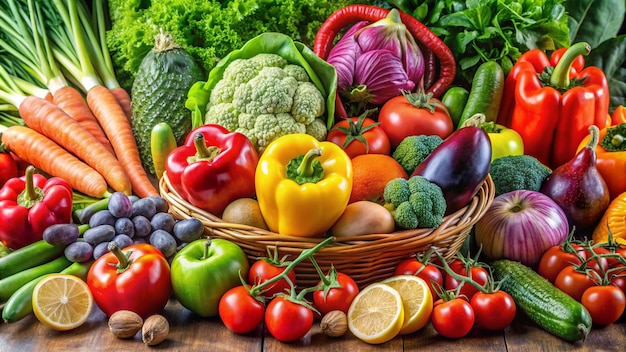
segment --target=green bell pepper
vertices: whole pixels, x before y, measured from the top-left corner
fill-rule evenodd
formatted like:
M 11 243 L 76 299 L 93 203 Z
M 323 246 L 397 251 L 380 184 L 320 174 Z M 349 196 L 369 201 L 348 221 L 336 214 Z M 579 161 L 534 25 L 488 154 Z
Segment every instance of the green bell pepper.
M 241 284 L 240 275 L 247 278 L 249 263 L 245 253 L 237 244 L 227 240 L 218 238 L 216 239 L 200 239 L 190 243 L 179 251 L 173 259 L 171 265 L 171 276 L 173 292 L 178 301 L 186 308 L 202 317 L 212 317 L 218 315 L 218 307 L 221 296 L 230 289 Z

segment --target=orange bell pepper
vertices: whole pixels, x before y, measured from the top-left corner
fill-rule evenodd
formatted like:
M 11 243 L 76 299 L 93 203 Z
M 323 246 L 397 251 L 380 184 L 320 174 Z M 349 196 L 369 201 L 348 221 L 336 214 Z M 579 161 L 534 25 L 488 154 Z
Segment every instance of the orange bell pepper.
M 599 138 L 599 142 L 596 148 L 596 167 L 604 179 L 609 189 L 611 200 L 615 199 L 618 195 L 626 191 L 626 177 L 623 176 L 626 174 L 626 123 L 620 123 L 620 124 L 600 129 Z M 579 151 L 588 144 L 589 135 L 581 141 L 577 151 Z
M 622 105 L 619 105 L 613 112 L 611 116 L 611 124 L 613 125 L 617 125 L 622 123 L 626 123 L 626 107 Z

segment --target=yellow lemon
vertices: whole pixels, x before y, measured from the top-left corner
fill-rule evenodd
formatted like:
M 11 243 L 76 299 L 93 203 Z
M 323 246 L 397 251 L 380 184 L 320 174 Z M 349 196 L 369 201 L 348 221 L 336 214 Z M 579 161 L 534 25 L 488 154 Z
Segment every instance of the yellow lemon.
M 415 332 L 421 329 L 429 322 L 433 307 L 433 299 L 432 294 L 426 282 L 421 278 L 411 275 L 398 275 L 382 281 L 400 293 L 403 302 L 404 314 L 404 322 L 399 334 L 407 334 Z
M 61 331 L 73 329 L 78 327 L 84 323 L 92 312 L 94 301 L 91 291 L 85 282 L 76 276 L 67 274 L 52 274 L 39 281 L 34 289 L 32 299 L 33 310 L 34 314 L 39 321 L 50 328 Z
M 399 292 L 387 284 L 379 283 L 374 283 L 365 287 L 355 298 L 351 304 L 347 314 L 348 320 L 348 326 L 353 335 L 365 342 L 372 344 L 378 344 L 386 342 L 394 338 L 400 331 L 404 322 L 404 309 L 402 299 Z

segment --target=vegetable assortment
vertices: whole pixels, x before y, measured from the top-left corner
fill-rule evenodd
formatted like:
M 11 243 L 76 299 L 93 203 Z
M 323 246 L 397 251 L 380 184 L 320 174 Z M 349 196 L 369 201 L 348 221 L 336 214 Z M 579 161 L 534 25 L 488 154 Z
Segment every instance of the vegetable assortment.
M 541 328 L 566 341 L 584 340 L 592 327 L 616 323 L 626 308 L 624 197 L 619 170 L 626 123 L 623 104 L 615 104 L 603 66 L 594 66 L 587 42 L 565 40 L 563 1 L 514 4 L 508 2 L 392 1 L 382 7 L 366 4 L 329 4 L 322 0 L 282 7 L 282 0 L 257 5 L 256 1 L 184 3 L 175 19 L 167 10 L 170 3 L 137 3 L 65 1 L 0 0 L 0 6 L 12 16 L 0 16 L 3 50 L 0 54 L 0 123 L 3 143 L 0 158 L 0 239 L 8 248 L 0 259 L 0 297 L 4 321 L 15 322 L 40 309 L 32 294 L 47 275 L 59 273 L 77 276 L 87 283 L 92 299 L 107 317 L 121 310 L 138 316 L 131 329 L 140 328 L 144 318 L 161 313 L 172 298 L 200 318 L 218 317 L 233 333 L 248 334 L 261 326 L 277 340 L 286 343 L 304 339 L 319 316 L 324 334 L 338 338 L 349 330 L 360 339 L 372 344 L 419 331 L 429 322 L 439 336 L 451 339 L 465 338 L 473 329 L 500 331 L 510 325 L 519 309 Z M 436 232 L 466 210 L 490 176 L 497 195 L 469 232 L 471 245 L 446 261 L 436 247 L 414 254 L 397 264 L 391 277 L 366 288 L 334 264 L 323 271 L 314 254 L 337 239 L 352 241 L 424 228 Z M 280 243 L 266 244 L 268 257 L 252 257 L 248 248 L 216 235 L 193 211 L 208 212 L 215 226 L 233 226 L 260 237 L 269 232 L 316 243 L 313 247 L 279 259 Z M 361 335 L 371 320 L 356 313 L 377 291 L 394 299 L 376 302 L 391 326 L 369 326 L 384 332 L 375 338 Z M 151 44 L 158 28 L 145 29 L 169 18 L 159 30 L 173 33 L 183 46 L 170 46 L 168 64 L 139 37 L 149 32 Z M 194 207 L 189 219 L 179 220 L 156 184 L 163 184 Z M 302 287 L 294 269 L 305 260 L 313 264 L 316 285 Z M 213 14 L 211 26 L 223 31 L 210 38 L 193 38 L 212 31 L 193 27 L 205 22 L 206 13 Z M 295 16 L 259 26 L 272 7 Z M 580 206 L 596 192 L 594 185 L 606 185 L 601 204 Z M 376 198 L 353 201 L 353 189 L 369 195 L 377 188 Z M 133 82 L 132 97 L 117 81 Z M 522 44 L 511 28 L 529 35 Z M 594 214 L 580 221 L 572 211 Z M 307 15 L 308 25 L 294 24 L 298 17 Z M 553 191 L 567 184 L 566 198 Z M 204 43 L 221 43 L 219 47 L 195 47 Z M 184 30 L 179 22 L 191 18 Z

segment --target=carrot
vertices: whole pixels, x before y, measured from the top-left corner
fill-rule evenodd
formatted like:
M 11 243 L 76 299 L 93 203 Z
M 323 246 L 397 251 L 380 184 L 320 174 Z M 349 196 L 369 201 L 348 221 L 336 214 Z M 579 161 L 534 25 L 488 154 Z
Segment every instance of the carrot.
M 3 131 L 1 139 L 3 144 L 19 157 L 29 163 L 51 175 L 63 178 L 71 184 L 72 188 L 87 195 L 94 197 L 101 198 L 105 197 L 107 193 L 107 184 L 103 177 L 95 170 L 71 154 L 63 148 L 47 137 L 28 127 L 22 126 L 12 126 Z
M 25 98 L 19 108 L 20 115 L 27 126 L 51 139 L 86 163 L 102 175 L 109 185 L 116 191 L 124 192 L 129 195 L 131 194 L 131 183 L 121 163 L 92 135 L 75 120 L 54 104 L 39 98 L 31 96 Z
M 114 88 L 110 88 L 110 92 L 114 95 L 119 104 L 122 108 L 127 119 L 131 122 L 132 116 L 131 97 L 125 89 L 121 87 Z
M 159 194 L 157 190 L 149 178 L 144 168 L 143 168 L 135 138 L 132 132 L 131 124 L 124 113 L 123 110 L 109 89 L 101 85 L 97 85 L 90 89 L 87 94 L 87 103 L 99 122 L 112 145 L 119 160 L 122 164 L 131 181 L 132 189 L 134 193 L 141 197 L 145 197 Z
M 81 93 L 75 88 L 71 86 L 65 86 L 55 91 L 52 102 L 75 120 L 82 126 L 110 151 L 114 156 L 114 150 L 95 117 L 90 109 Z

